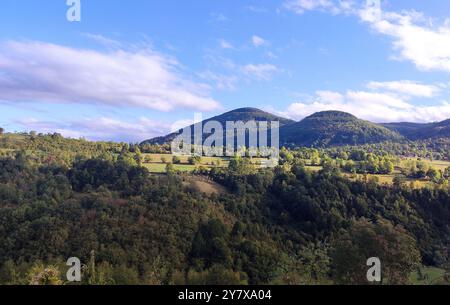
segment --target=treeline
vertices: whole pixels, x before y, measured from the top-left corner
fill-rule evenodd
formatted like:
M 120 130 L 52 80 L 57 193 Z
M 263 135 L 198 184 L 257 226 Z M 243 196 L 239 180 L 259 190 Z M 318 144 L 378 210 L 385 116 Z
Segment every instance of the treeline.
M 293 151 L 282 148 L 280 152 L 281 164 L 288 164 L 309 161 L 309 165 L 315 166 L 334 167 L 338 168 L 348 173 L 359 174 L 390 174 L 394 171 L 395 165 L 400 163 L 400 159 L 398 157 L 384 153 L 380 155 L 373 153 L 368 153 L 360 149 L 354 149 L 346 151 L 341 151 L 337 154 L 326 151 L 322 151 L 315 149 L 311 149 L 305 148 Z
M 436 160 L 450 160 L 450 139 L 427 139 L 429 140 L 424 140 L 400 142 L 393 142 L 391 141 L 373 144 L 366 144 L 354 146 L 338 146 L 321 149 L 334 157 L 338 156 L 343 152 L 348 153 L 355 150 L 360 150 L 368 153 L 372 153 L 378 155 L 383 155 L 387 154 L 405 158 L 409 157 Z

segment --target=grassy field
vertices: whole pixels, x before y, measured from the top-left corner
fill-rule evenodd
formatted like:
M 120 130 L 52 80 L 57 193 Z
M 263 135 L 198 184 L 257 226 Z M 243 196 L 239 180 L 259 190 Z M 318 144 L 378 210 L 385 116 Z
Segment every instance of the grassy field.
M 180 158 L 181 164 L 173 164 L 174 171 L 185 172 L 191 172 L 201 167 L 205 168 L 220 167 L 228 167 L 230 158 L 224 157 L 202 157 L 200 163 L 196 165 L 189 164 L 189 156 L 181 156 Z M 150 161 L 143 164 L 151 173 L 166 173 L 166 163 L 172 163 L 173 155 L 169 154 L 144 154 L 144 160 Z M 409 158 L 407 159 L 403 159 L 397 166 L 392 174 L 382 175 L 367 175 L 367 178 L 375 177 L 381 185 L 382 184 L 392 185 L 393 181 L 396 176 L 402 176 L 401 171 L 402 168 L 406 167 L 407 161 L 412 160 L 418 160 L 413 158 Z M 423 180 L 405 178 L 406 183 L 412 185 L 416 188 L 432 187 L 434 183 L 425 179 Z M 437 160 L 433 161 L 422 159 L 422 161 L 427 162 L 432 167 L 438 170 L 443 170 L 450 166 L 450 162 Z M 309 164 L 309 160 L 304 160 L 306 164 L 306 169 L 315 172 L 322 170 L 322 166 L 313 165 Z M 362 178 L 362 175 L 354 175 L 345 173 L 345 175 L 352 179 Z M 263 159 L 253 158 L 252 162 L 256 164 L 265 160 Z
M 409 279 L 409 283 L 413 285 L 431 285 L 442 284 L 446 283 L 447 284 L 444 278 L 446 271 L 443 269 L 441 269 L 433 267 L 421 267 L 420 270 L 420 274 L 419 271 L 418 271 L 410 275 Z
M 428 165 L 438 170 L 442 170 L 442 171 L 449 167 L 450 167 L 450 163 L 449 161 L 435 160 L 431 161 L 427 159 L 420 159 L 420 161 L 426 162 Z M 402 160 L 400 164 L 400 167 L 402 167 L 406 166 L 407 161 L 419 161 L 419 159 L 415 158 L 406 158 Z
M 230 160 L 226 158 L 212 157 L 202 157 L 200 164 L 196 165 L 189 164 L 189 156 L 179 156 L 180 164 L 173 164 L 174 171 L 185 172 L 191 172 L 200 167 L 210 168 L 214 166 L 223 167 L 228 166 Z M 172 163 L 173 159 L 173 154 L 143 154 L 144 163 L 143 164 L 150 172 L 155 173 L 165 173 L 166 169 L 167 163 Z
M 382 184 L 392 185 L 393 181 L 396 176 L 402 176 L 401 169 L 406 167 L 408 161 L 419 161 L 415 158 L 406 158 L 402 160 L 398 166 L 397 166 L 392 174 L 381 175 L 367 175 L 367 178 L 370 179 L 370 177 L 376 177 L 381 185 Z M 432 187 L 434 183 L 426 179 L 421 180 L 417 179 L 405 178 L 406 184 L 412 184 L 416 188 Z M 439 170 L 443 171 L 450 166 L 450 162 L 448 161 L 436 160 L 432 161 L 425 159 L 421 159 L 421 161 L 428 163 L 429 166 Z M 306 169 L 315 172 L 322 170 L 324 168 L 321 166 L 315 166 L 311 165 L 309 160 L 303 160 L 306 165 Z M 343 174 L 352 179 L 360 178 L 363 176 L 360 174 L 356 176 L 348 173 Z
M 200 167 L 208 168 L 219 167 L 228 167 L 230 161 L 230 157 L 202 157 L 200 163 L 196 165 L 189 164 L 189 156 L 179 156 L 180 164 L 173 164 L 174 171 L 187 172 L 191 172 Z M 143 158 L 144 160 L 143 164 L 150 172 L 155 173 L 165 173 L 166 169 L 167 163 L 172 163 L 173 159 L 173 154 L 143 154 Z M 264 161 L 266 159 L 260 158 L 252 158 L 252 163 L 257 164 Z
M 323 167 L 321 166 L 316 166 L 308 165 L 304 167 L 307 168 L 305 169 L 315 172 L 317 172 L 323 169 Z

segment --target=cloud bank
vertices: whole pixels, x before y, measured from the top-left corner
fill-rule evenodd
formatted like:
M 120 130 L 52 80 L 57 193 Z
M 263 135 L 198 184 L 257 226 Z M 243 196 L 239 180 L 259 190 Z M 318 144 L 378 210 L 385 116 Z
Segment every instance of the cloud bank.
M 209 87 L 204 84 L 195 82 L 184 76 L 181 72 L 181 65 L 175 60 L 148 49 L 143 49 L 130 51 L 118 50 L 105 52 L 83 49 L 76 49 L 49 43 L 32 41 L 8 41 L 0 44 L 0 99 L 12 102 L 45 102 L 86 103 L 127 107 L 131 106 L 140 107 L 162 111 L 169 111 L 180 108 L 202 111 L 211 111 L 219 108 L 219 103 L 209 96 Z
M 430 106 L 426 105 L 415 105 L 409 101 L 415 97 L 421 97 L 425 98 L 434 97 L 440 90 L 439 86 L 420 84 L 422 83 L 405 80 L 392 82 L 369 82 L 366 87 L 370 90 L 347 90 L 346 92 L 326 91 L 318 91 L 312 96 L 305 100 L 291 104 L 286 110 L 280 113 L 293 119 L 299 120 L 316 112 L 331 110 L 336 110 L 348 112 L 360 118 L 379 123 L 396 122 L 417 122 L 421 123 L 441 121 L 450 118 L 450 103 L 443 101 L 437 105 Z
M 171 132 L 171 124 L 159 121 L 154 121 L 143 117 L 132 122 L 128 122 L 109 117 L 101 117 L 97 118 L 75 119 L 74 120 L 65 122 L 57 121 L 49 121 L 32 118 L 28 118 L 17 120 L 16 123 L 22 126 L 28 131 L 34 130 L 43 133 L 52 133 L 56 132 L 61 134 L 66 137 L 78 139 L 79 138 L 84 138 L 88 140 L 97 141 L 140 142 L 144 140 L 163 135 Z

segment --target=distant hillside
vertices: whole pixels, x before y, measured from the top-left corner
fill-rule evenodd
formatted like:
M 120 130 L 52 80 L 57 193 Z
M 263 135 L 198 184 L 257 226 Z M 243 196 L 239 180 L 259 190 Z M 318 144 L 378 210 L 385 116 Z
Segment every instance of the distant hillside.
M 389 123 L 379 124 L 391 130 L 395 131 L 399 133 L 403 136 L 409 139 L 410 139 L 414 138 L 421 128 L 422 129 L 430 124 L 411 123 L 405 122 L 401 122 L 399 123 Z
M 380 125 L 375 124 L 367 121 L 361 120 L 350 114 L 337 111 L 326 111 L 314 114 L 297 123 L 286 126 L 281 129 L 280 139 L 282 143 L 304 146 L 317 146 L 352 145 L 372 143 L 376 143 L 386 141 L 399 141 L 403 139 L 401 135 Z
M 280 121 L 280 144 L 290 146 L 312 146 L 319 147 L 345 145 L 351 145 L 370 144 L 388 141 L 419 140 L 434 138 L 445 138 L 450 139 L 450 119 L 442 122 L 422 124 L 405 122 L 401 123 L 396 123 L 376 124 L 368 121 L 362 120 L 348 113 L 337 111 L 327 111 L 316 113 L 306 118 L 299 122 L 277 116 L 273 114 L 254 108 L 240 108 L 206 120 L 202 122 L 203 126 L 211 120 L 215 120 L 221 123 L 225 127 L 226 121 L 240 121 L 247 122 L 251 120 L 260 121 Z M 177 132 L 161 137 L 151 139 L 143 142 L 143 144 L 166 144 L 171 142 L 179 133 Z M 189 127 L 193 130 L 194 124 Z M 204 135 L 205 138 L 210 135 Z
M 226 122 L 230 121 L 234 122 L 239 121 L 247 122 L 252 120 L 259 121 L 279 121 L 281 126 L 295 123 L 295 121 L 277 116 L 273 114 L 254 108 L 240 108 L 209 119 L 203 121 L 202 123 L 203 127 L 207 122 L 212 121 L 219 121 L 225 129 Z M 144 141 L 142 144 L 163 144 L 171 142 L 180 132 L 176 132 L 163 137 L 159 137 Z M 189 126 L 193 131 L 194 125 Z
M 384 124 L 382 125 L 390 129 L 398 132 L 407 138 L 411 140 L 438 139 L 436 138 L 450 138 L 450 120 L 445 120 L 445 121 L 434 123 L 428 123 L 424 124 L 416 123 L 393 123 Z

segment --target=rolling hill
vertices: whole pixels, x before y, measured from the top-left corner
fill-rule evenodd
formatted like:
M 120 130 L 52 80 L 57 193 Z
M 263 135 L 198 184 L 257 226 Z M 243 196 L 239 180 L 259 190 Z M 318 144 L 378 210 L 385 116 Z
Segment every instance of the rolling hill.
M 348 113 L 337 111 L 327 111 L 316 113 L 298 122 L 288 119 L 254 108 L 240 108 L 206 120 L 202 122 L 203 126 L 208 122 L 212 120 L 216 120 L 224 126 L 227 121 L 240 121 L 247 122 L 251 120 L 262 121 L 280 121 L 280 141 L 281 145 L 292 146 L 323 147 L 327 146 L 354 145 L 377 143 L 387 141 L 392 141 L 397 142 L 405 140 L 416 140 L 444 138 L 450 138 L 450 119 L 441 122 L 424 124 L 403 122 L 405 123 L 396 123 L 376 124 L 368 121 L 362 120 Z M 179 133 L 179 132 L 160 137 L 151 139 L 143 142 L 143 144 L 163 144 L 170 143 Z M 193 130 L 194 124 L 189 127 Z
M 287 145 L 314 146 L 317 147 L 343 145 L 352 145 L 374 143 L 389 141 L 400 141 L 404 138 L 400 134 L 385 127 L 366 121 L 360 119 L 348 113 L 336 111 L 326 111 L 313 114 L 299 122 L 281 128 L 280 135 L 281 142 Z
M 254 108 L 242 108 L 227 112 L 218 116 L 213 117 L 209 119 L 202 121 L 202 126 L 204 126 L 207 122 L 212 121 L 217 121 L 221 123 L 225 128 L 226 122 L 230 121 L 234 122 L 239 121 L 247 122 L 253 120 L 258 121 L 279 121 L 281 126 L 287 125 L 295 123 L 295 121 L 277 116 L 273 114 Z M 180 132 L 177 132 L 161 137 L 154 138 L 143 142 L 143 144 L 163 144 L 171 142 Z M 193 132 L 194 125 L 188 126 L 190 127 Z
M 441 122 L 420 124 L 421 123 L 391 123 L 383 124 L 385 127 L 398 132 L 408 139 L 413 140 L 437 139 L 440 138 L 450 138 L 450 119 Z

